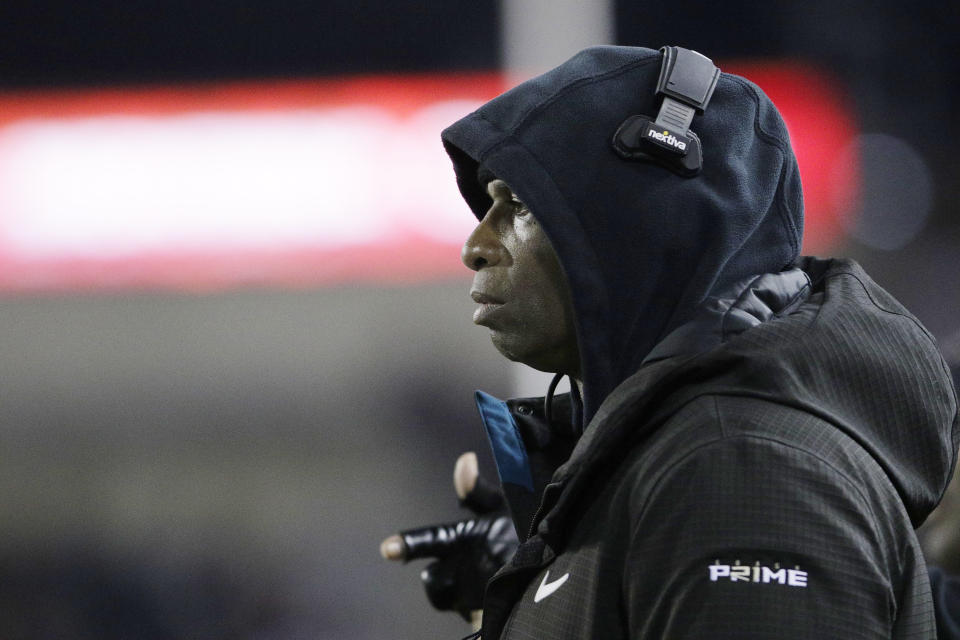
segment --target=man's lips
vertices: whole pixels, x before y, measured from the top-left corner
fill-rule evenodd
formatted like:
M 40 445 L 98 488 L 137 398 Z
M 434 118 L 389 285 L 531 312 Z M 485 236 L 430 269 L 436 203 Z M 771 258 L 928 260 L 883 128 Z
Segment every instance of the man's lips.
M 499 305 L 504 303 L 504 300 L 490 294 L 476 290 L 471 290 L 470 295 L 473 300 L 479 304 L 486 304 Z
M 503 300 L 487 293 L 476 290 L 470 292 L 471 297 L 478 305 L 473 315 L 473 322 L 476 324 L 485 324 L 490 316 L 495 313 L 504 304 Z

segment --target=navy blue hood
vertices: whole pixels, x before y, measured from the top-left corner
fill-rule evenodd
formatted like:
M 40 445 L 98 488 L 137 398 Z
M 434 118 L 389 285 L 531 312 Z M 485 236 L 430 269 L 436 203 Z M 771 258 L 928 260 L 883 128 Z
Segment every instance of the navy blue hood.
M 706 112 L 695 117 L 690 129 L 701 138 L 704 168 L 696 177 L 684 178 L 654 164 L 621 159 L 611 144 L 616 130 L 628 117 L 640 114 L 655 116 L 660 106 L 655 91 L 663 55 L 645 48 L 603 46 L 586 49 L 562 65 L 499 96 L 445 130 L 441 138 L 453 163 L 461 193 L 478 219 L 492 203 L 477 178 L 480 166 L 507 182 L 540 221 L 564 268 L 573 297 L 584 387 L 584 419 L 588 422 L 606 396 L 621 382 L 634 373 L 657 342 L 693 316 L 698 306 L 712 293 L 753 274 L 778 272 L 798 259 L 802 233 L 802 195 L 798 169 L 783 120 L 770 100 L 752 82 L 730 74 L 722 73 Z

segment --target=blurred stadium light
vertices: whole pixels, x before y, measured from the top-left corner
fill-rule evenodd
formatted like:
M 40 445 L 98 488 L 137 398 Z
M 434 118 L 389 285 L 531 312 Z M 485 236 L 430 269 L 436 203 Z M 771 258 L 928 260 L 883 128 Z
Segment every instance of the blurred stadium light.
M 459 243 L 470 228 L 469 218 L 450 214 L 462 206 L 438 137 L 439 129 L 502 89 L 498 76 L 370 78 L 292 83 L 239 84 L 155 90 L 122 90 L 7 96 L 0 104 L 0 285 L 9 290 L 79 287 L 165 287 L 201 289 L 241 283 L 311 285 L 351 278 L 396 282 L 459 270 L 457 256 L 446 249 Z
M 0 291 L 155 288 L 207 290 L 244 285 L 316 286 L 345 281 L 403 283 L 460 275 L 457 249 L 471 228 L 437 135 L 443 127 L 504 89 L 505 81 L 500 74 L 451 74 L 233 83 L 164 88 L 26 92 L 0 96 Z M 827 249 L 839 232 L 837 203 L 847 203 L 856 173 L 855 162 L 835 153 L 857 134 L 840 90 L 815 70 L 784 63 L 720 63 L 722 67 L 754 79 L 780 105 L 791 131 L 805 184 L 807 219 L 807 252 Z
M 927 223 L 934 197 L 934 179 L 931 171 L 921 154 L 908 140 L 888 134 L 872 133 L 857 136 L 843 153 L 858 163 L 860 170 L 857 190 L 852 193 L 853 200 L 841 210 L 845 213 L 840 219 L 848 235 L 865 245 L 878 250 L 892 251 L 904 248 L 921 233 Z

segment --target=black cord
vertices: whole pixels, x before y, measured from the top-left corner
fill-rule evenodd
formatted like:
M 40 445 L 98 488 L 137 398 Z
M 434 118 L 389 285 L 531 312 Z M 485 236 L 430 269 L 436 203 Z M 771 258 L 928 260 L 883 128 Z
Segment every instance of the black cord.
M 560 373 L 556 373 L 551 382 L 544 400 L 544 412 L 547 425 L 552 428 L 552 402 L 557 386 L 565 374 Z

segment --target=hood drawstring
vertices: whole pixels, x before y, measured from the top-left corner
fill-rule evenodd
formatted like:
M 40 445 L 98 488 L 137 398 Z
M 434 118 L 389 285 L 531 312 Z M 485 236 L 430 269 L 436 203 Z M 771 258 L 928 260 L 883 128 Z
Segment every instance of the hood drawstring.
M 571 427 L 574 435 L 581 435 L 583 430 L 583 402 L 575 381 L 570 377 L 571 417 Z M 551 381 L 544 399 L 544 413 L 547 424 L 552 428 L 553 422 L 553 413 L 552 408 L 554 395 L 560 380 L 566 375 L 562 373 L 557 373 Z
M 578 387 L 575 381 L 571 377 L 570 381 L 571 409 L 571 424 L 575 435 L 582 435 L 584 429 L 583 420 L 584 415 L 583 403 Z
M 544 401 L 544 412 L 547 425 L 552 428 L 552 409 L 553 399 L 557 386 L 565 374 L 560 373 L 556 373 L 549 385 Z

